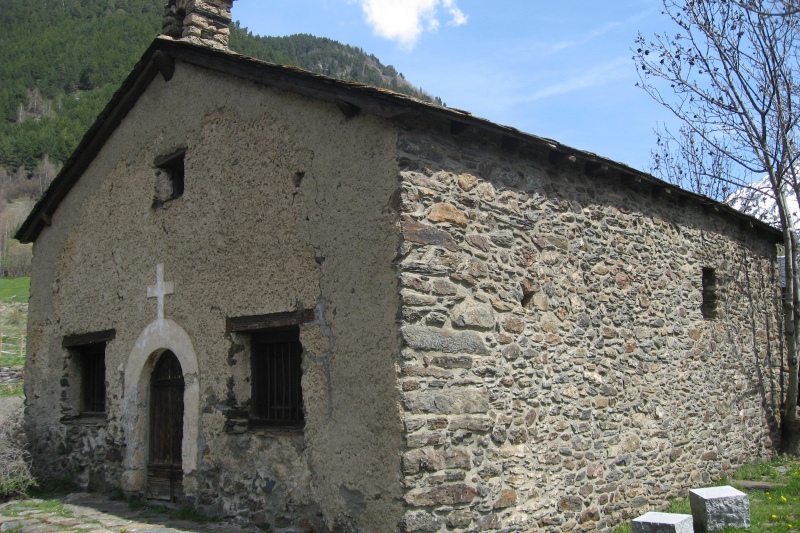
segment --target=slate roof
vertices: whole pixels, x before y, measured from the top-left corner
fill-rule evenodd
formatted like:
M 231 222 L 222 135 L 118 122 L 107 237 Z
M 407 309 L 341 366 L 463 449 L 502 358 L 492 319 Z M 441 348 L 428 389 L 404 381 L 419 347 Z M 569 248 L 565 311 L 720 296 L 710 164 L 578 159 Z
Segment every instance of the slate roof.
M 392 91 L 358 83 L 344 81 L 313 73 L 297 67 L 276 65 L 226 51 L 218 50 L 158 36 L 147 50 L 107 105 L 15 235 L 23 243 L 33 242 L 44 228 L 52 223 L 52 217 L 62 201 L 153 79 L 160 74 L 168 81 L 172 77 L 176 60 L 241 78 L 336 104 L 345 115 L 364 112 L 396 120 L 425 116 L 451 121 L 451 131 L 459 131 L 471 127 L 501 135 L 504 144 L 526 143 L 548 151 L 552 161 L 567 159 L 578 165 L 584 165 L 585 172 L 611 171 L 640 182 L 649 183 L 658 190 L 691 201 L 704 210 L 716 212 L 737 221 L 743 227 L 749 227 L 765 233 L 766 238 L 782 241 L 782 233 L 773 227 L 723 204 L 680 188 L 620 163 L 506 126 L 476 117 L 465 111 L 443 107 Z

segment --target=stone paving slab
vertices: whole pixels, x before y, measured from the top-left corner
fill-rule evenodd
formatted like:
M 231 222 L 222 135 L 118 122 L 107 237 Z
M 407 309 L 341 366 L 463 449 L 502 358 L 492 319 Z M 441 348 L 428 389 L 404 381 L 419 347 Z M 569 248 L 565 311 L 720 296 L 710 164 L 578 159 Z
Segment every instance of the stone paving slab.
M 11 521 L 3 523 L 0 527 L 0 531 L 19 530 L 23 531 L 29 526 L 36 525 L 40 522 L 33 520 L 17 520 Z
M 254 526 L 242 526 L 230 520 L 221 520 L 217 522 L 198 523 L 180 519 L 170 519 L 167 514 L 157 512 L 147 507 L 132 509 L 126 502 L 109 500 L 106 495 L 99 494 L 75 493 L 57 499 L 64 503 L 64 516 L 54 512 L 46 512 L 41 509 L 44 500 L 15 500 L 0 505 L 0 532 L 12 530 L 19 533 L 118 533 L 122 532 L 135 533 L 264 533 Z

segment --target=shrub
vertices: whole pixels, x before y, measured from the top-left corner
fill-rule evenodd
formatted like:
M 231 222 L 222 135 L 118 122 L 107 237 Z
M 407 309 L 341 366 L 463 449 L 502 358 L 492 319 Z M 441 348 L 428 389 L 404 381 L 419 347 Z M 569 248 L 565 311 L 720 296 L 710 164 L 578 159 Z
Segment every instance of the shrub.
M 0 499 L 8 499 L 25 495 L 29 489 L 36 484 L 30 470 L 30 457 L 24 446 L 25 442 L 21 411 L 10 415 L 0 429 Z

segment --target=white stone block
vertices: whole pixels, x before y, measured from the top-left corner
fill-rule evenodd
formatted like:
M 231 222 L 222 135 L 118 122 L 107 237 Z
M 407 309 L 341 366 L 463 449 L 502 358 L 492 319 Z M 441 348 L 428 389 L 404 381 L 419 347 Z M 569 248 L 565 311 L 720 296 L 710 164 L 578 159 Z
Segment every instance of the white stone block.
M 692 515 L 656 512 L 648 512 L 632 521 L 632 533 L 694 533 Z
M 698 531 L 716 531 L 726 527 L 743 528 L 750 528 L 750 509 L 748 495 L 730 486 L 690 489 L 690 504 L 695 526 Z

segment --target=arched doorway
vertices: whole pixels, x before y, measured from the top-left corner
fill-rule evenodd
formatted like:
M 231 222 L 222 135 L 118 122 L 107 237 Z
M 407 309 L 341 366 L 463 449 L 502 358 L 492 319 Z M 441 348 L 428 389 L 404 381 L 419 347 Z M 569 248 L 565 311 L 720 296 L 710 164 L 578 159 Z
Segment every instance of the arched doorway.
M 160 355 L 153 368 L 150 381 L 149 424 L 149 450 L 147 470 L 147 498 L 179 502 L 183 494 L 182 444 L 183 440 L 184 408 L 184 379 L 181 365 L 174 353 L 168 350 Z
M 195 490 L 191 474 L 197 469 L 200 405 L 199 394 L 199 375 L 196 351 L 188 334 L 180 325 L 170 319 L 157 319 L 148 325 L 137 338 L 125 368 L 125 391 L 122 418 L 126 442 L 124 466 L 121 482 L 123 490 L 131 494 L 147 495 L 148 482 L 150 405 L 151 384 L 154 367 L 168 350 L 177 357 L 184 379 L 182 436 L 182 459 L 183 485 L 189 490 Z

